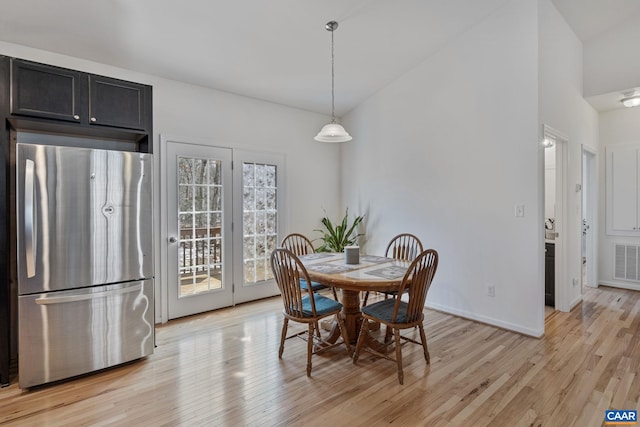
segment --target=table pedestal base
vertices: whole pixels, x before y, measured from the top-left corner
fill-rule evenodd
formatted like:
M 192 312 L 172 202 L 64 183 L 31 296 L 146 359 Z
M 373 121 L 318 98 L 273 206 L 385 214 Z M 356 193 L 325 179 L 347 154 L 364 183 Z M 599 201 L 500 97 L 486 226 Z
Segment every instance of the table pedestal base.
M 350 342 L 354 345 L 357 341 L 361 329 L 362 317 L 360 307 L 360 291 L 344 290 L 341 290 L 341 302 L 343 306 L 341 314 L 343 317 Z M 323 329 L 330 329 L 330 334 L 326 341 L 334 343 L 339 339 L 341 335 L 337 322 L 332 322 L 330 326 L 326 323 L 322 324 Z M 374 331 L 380 329 L 380 324 L 376 322 L 370 322 L 369 326 L 369 330 Z

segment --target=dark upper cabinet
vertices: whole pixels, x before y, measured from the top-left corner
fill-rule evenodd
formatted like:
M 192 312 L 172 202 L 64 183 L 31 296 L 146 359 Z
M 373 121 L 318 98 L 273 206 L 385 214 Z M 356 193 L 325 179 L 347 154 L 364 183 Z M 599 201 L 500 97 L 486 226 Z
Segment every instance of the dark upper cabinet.
M 13 114 L 75 122 L 80 122 L 81 116 L 81 83 L 82 77 L 80 72 L 14 59 L 11 62 L 11 113 Z
M 137 141 L 140 151 L 152 152 L 149 142 L 152 124 L 152 90 L 151 86 L 76 71 L 18 59 L 11 58 L 10 113 L 18 127 L 30 128 L 41 131 L 65 132 L 109 137 Z
M 93 125 L 109 126 L 145 130 L 147 126 L 146 120 L 148 115 L 147 111 L 149 100 L 149 87 L 141 84 L 119 80 L 101 76 L 89 75 L 89 123 Z

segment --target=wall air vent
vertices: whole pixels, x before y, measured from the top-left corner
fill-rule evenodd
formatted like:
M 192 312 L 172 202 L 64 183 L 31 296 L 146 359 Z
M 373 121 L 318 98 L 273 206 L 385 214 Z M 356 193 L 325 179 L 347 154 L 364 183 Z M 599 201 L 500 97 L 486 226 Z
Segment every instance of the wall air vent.
M 638 270 L 638 257 L 640 253 L 640 246 L 616 243 L 614 249 L 614 278 L 617 279 L 636 282 L 640 282 L 640 276 Z

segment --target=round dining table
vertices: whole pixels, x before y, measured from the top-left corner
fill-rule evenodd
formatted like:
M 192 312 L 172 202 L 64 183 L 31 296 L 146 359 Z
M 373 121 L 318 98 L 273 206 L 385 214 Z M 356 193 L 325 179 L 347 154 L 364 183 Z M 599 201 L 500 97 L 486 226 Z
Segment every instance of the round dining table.
M 366 255 L 360 255 L 358 264 L 347 264 L 343 253 L 314 253 L 299 257 L 308 273 L 311 280 L 340 290 L 340 301 L 343 306 L 342 313 L 350 341 L 355 342 L 358 337 L 362 320 L 360 302 L 360 293 L 364 291 L 372 292 L 397 290 L 411 262 L 378 256 Z M 338 328 L 334 325 L 327 341 L 335 342 L 340 335 Z

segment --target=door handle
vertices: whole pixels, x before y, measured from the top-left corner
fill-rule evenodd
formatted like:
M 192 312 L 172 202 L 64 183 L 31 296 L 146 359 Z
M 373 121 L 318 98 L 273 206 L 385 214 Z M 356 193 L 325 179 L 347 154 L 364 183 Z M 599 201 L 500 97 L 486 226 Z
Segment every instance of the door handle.
M 37 229 L 36 210 L 34 205 L 35 193 L 34 164 L 33 160 L 27 159 L 25 163 L 24 214 L 25 251 L 26 261 L 26 269 L 27 277 L 31 278 L 35 276 L 35 270 L 37 246 Z
M 172 236 L 168 238 L 170 244 L 171 243 L 175 243 L 177 242 L 177 238 L 173 236 Z
M 35 300 L 36 304 L 41 305 L 46 305 L 80 301 L 87 300 L 135 292 L 142 290 L 142 284 L 138 284 L 136 285 L 124 288 L 105 291 L 88 293 L 78 295 L 74 295 L 54 297 L 41 297 Z

